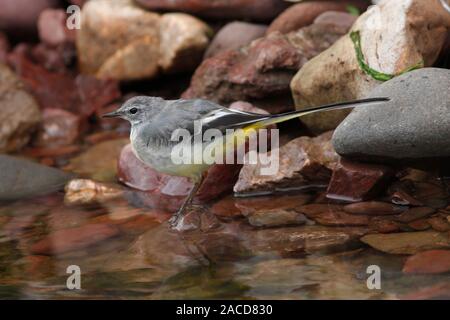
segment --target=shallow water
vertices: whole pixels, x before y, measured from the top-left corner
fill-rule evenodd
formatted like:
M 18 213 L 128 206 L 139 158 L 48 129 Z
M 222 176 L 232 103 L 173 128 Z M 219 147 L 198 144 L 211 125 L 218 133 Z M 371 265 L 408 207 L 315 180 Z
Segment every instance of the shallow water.
M 59 193 L 48 196 L 14 203 L 3 204 L 0 209 L 0 298 L 29 299 L 290 299 L 393 299 L 417 295 L 423 290 L 432 291 L 447 290 L 450 283 L 449 274 L 412 276 L 403 274 L 402 269 L 406 256 L 381 253 L 362 244 L 358 238 L 368 230 L 363 227 L 323 227 L 309 220 L 306 225 L 274 228 L 253 228 L 242 215 L 231 215 L 231 206 L 213 207 L 216 212 L 221 211 L 221 219 L 211 213 L 211 207 L 198 209 L 190 215 L 192 230 L 181 233 L 170 231 L 167 224 L 170 213 L 162 209 L 142 206 L 145 201 L 136 201 L 140 194 L 129 194 L 124 198 L 84 206 L 64 204 L 64 194 Z M 252 199 L 234 199 L 230 196 L 222 202 L 240 208 L 240 213 L 267 206 L 282 207 L 285 203 L 318 201 L 321 197 L 310 193 L 283 197 L 277 196 Z M 367 286 L 367 268 L 370 264 L 381 267 L 381 290 L 370 290 Z M 72 264 L 81 268 L 81 290 L 69 290 L 66 286 L 68 275 L 66 270 Z M 76 235 L 66 232 L 75 228 Z M 81 234 L 80 239 L 70 239 Z M 98 227 L 108 225 L 106 230 Z

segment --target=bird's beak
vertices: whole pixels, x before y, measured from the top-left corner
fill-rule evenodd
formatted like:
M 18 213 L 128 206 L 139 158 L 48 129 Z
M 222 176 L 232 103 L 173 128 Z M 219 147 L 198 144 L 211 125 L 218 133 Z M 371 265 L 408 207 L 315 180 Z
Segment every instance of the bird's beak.
M 107 113 L 102 115 L 103 118 L 115 118 L 120 116 L 121 114 L 117 111 L 112 111 L 114 112 Z

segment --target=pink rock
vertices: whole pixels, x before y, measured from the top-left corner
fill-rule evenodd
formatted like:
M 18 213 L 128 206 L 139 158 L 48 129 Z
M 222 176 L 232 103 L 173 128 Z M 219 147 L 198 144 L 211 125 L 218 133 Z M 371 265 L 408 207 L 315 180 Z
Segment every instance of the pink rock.
M 260 21 L 268 21 L 275 17 L 290 4 L 286 2 L 278 0 L 210 0 L 206 1 L 190 0 L 138 0 L 137 2 L 143 6 L 151 10 L 174 11 L 180 11 L 207 18 L 220 19 L 248 19 Z
M 249 44 L 254 40 L 263 36 L 266 32 L 267 26 L 263 25 L 253 24 L 245 22 L 240 22 L 236 21 L 227 24 L 219 30 L 213 39 L 204 56 L 205 59 L 213 56 L 221 52 L 228 50 L 233 50 L 238 49 Z
M 349 3 L 326 1 L 316 1 L 314 2 L 306 2 L 297 4 L 290 7 L 282 13 L 272 22 L 267 31 L 269 33 L 277 31 L 282 33 L 286 33 L 300 29 L 313 23 L 315 19 L 323 13 L 329 11 L 341 11 L 346 12 L 346 9 Z
M 56 7 L 59 2 L 58 0 L 35 0 L 31 1 L 27 0 L 0 0 L 0 30 L 4 30 L 10 34 L 19 35 L 29 35 L 36 32 L 36 24 L 40 13 L 47 8 Z
M 31 253 L 41 255 L 56 255 L 87 248 L 100 242 L 111 238 L 119 234 L 119 229 L 113 225 L 103 224 L 93 224 L 89 225 L 86 225 L 79 227 L 55 231 L 31 246 L 30 251 Z
M 34 145 L 41 147 L 55 147 L 73 144 L 78 137 L 80 130 L 80 117 L 73 114 L 73 113 L 60 109 L 53 109 L 45 108 L 42 113 L 42 121 L 38 133 L 34 142 Z
M 75 29 L 69 30 L 66 25 L 67 15 L 65 11 L 61 9 L 46 9 L 40 13 L 37 24 L 39 35 L 41 41 L 50 46 L 55 46 L 63 44 L 67 42 L 71 43 L 75 43 Z
M 450 250 L 430 250 L 415 254 L 407 259 L 403 268 L 403 272 L 407 274 L 433 274 L 450 272 Z

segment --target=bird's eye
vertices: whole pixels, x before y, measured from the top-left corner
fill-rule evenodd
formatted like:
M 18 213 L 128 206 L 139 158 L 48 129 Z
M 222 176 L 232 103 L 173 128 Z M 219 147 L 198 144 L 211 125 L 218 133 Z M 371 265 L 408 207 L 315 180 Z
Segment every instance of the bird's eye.
M 128 111 L 132 114 L 136 114 L 138 110 L 137 108 L 132 108 Z

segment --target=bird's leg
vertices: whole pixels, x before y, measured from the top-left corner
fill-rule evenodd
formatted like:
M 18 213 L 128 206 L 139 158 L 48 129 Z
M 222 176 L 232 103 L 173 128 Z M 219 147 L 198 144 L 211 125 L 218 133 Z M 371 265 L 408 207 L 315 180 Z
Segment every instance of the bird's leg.
M 186 208 L 191 204 L 194 197 L 202 184 L 203 180 L 204 180 L 204 176 L 202 175 L 200 179 L 197 181 L 195 181 L 194 185 L 191 190 L 189 194 L 178 211 L 173 215 L 169 221 L 171 227 L 176 227 L 181 220 L 184 216 Z

